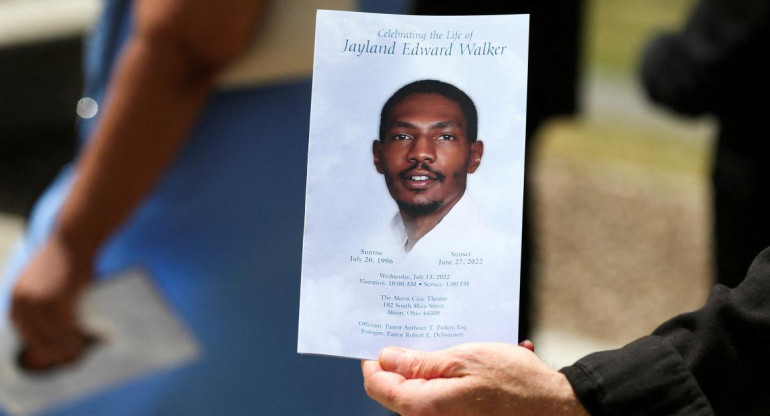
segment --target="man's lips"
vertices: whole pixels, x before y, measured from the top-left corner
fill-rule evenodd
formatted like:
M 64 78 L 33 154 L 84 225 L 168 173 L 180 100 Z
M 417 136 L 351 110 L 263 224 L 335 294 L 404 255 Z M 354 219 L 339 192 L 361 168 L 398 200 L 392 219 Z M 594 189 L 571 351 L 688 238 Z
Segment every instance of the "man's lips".
M 436 182 L 436 178 L 431 175 L 419 174 L 415 173 L 415 174 L 406 175 L 406 177 L 402 179 L 402 182 L 407 189 L 416 190 L 426 189 L 434 183 Z
M 413 166 L 408 169 L 401 172 L 398 176 L 399 179 L 407 189 L 421 190 L 426 188 L 437 182 L 443 182 L 445 176 L 441 173 L 429 168 L 423 164 L 422 166 Z

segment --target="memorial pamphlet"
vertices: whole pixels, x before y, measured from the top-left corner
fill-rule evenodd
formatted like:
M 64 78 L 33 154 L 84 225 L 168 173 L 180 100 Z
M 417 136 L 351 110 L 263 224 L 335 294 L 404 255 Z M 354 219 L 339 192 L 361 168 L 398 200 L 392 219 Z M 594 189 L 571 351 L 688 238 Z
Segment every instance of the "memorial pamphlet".
M 383 347 L 394 345 L 433 351 L 468 342 L 517 342 L 517 336 L 524 157 L 529 19 L 527 15 L 473 16 L 405 16 L 319 10 L 317 17 L 309 143 L 298 345 L 298 353 L 374 359 Z

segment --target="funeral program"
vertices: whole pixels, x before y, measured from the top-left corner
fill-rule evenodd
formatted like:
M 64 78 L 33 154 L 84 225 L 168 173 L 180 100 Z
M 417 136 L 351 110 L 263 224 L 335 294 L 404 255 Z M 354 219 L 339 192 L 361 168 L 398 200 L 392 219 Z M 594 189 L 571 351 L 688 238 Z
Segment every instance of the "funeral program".
M 517 342 L 526 106 L 528 15 L 478 16 L 403 16 L 319 10 L 317 17 L 309 142 L 298 352 L 374 360 L 382 348 L 392 345 L 433 351 L 468 342 Z

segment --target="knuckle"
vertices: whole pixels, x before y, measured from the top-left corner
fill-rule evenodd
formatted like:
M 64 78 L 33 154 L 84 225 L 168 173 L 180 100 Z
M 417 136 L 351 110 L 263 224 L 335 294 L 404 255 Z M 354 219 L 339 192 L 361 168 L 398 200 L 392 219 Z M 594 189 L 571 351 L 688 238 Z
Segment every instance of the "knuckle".
M 421 378 L 425 376 L 426 362 L 417 358 L 416 356 L 412 355 L 406 357 L 402 363 L 402 368 L 407 369 L 411 376 L 414 377 Z
M 363 386 L 365 391 L 370 397 L 375 393 L 370 380 L 368 379 L 370 378 L 364 378 L 364 381 Z
M 452 355 L 447 358 L 440 363 L 440 367 L 436 369 L 437 373 L 447 376 L 457 376 L 463 373 L 467 367 L 466 364 L 467 360 L 460 356 L 456 356 Z
M 400 409 L 404 405 L 402 397 L 398 393 L 397 389 L 393 386 L 389 386 L 383 393 L 386 400 L 391 403 L 395 403 Z
M 442 413 L 437 405 L 431 400 L 426 401 L 422 401 L 404 407 L 403 416 L 445 416 L 449 413 Z
M 420 405 L 414 405 L 409 403 L 398 404 L 397 408 L 400 409 L 400 413 L 404 416 L 426 416 Z

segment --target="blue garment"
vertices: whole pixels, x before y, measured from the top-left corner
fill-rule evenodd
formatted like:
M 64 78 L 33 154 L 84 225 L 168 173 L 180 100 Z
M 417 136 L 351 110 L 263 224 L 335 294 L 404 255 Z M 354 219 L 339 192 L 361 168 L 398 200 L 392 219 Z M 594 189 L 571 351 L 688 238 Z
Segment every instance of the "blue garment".
M 296 347 L 310 93 L 310 80 L 285 85 L 214 93 L 180 155 L 149 196 L 102 251 L 96 269 L 100 278 L 136 265 L 147 268 L 162 293 L 203 345 L 203 359 L 183 367 L 143 377 L 48 414 L 55 415 L 240 415 L 372 415 L 389 413 L 364 395 L 359 361 L 297 355 Z M 130 3 L 126 0 L 109 0 L 86 55 L 86 95 L 100 102 L 118 52 L 130 33 Z M 27 235 L 10 260 L 5 277 L 17 276 L 38 245 L 44 241 L 72 183 L 72 167 L 65 168 L 35 206 Z M 81 120 L 81 141 L 88 137 L 94 121 Z M 0 310 L 6 313 L 8 286 L 13 279 L 3 279 L 5 298 L 0 300 Z

